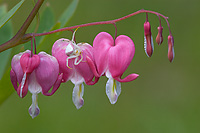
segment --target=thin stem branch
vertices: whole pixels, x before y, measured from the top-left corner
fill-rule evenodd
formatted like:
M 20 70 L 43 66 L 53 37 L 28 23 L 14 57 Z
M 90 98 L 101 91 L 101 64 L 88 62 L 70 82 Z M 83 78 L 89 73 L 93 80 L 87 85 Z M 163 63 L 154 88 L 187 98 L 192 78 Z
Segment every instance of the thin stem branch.
M 24 35 L 31 23 L 38 12 L 42 4 L 43 4 L 44 0 L 38 0 L 38 1 L 31 12 L 26 20 L 18 32 L 17 35 Z
M 34 40 L 34 44 L 35 54 L 37 54 L 36 45 L 36 40 L 34 36 L 33 35 Z
M 44 1 L 45 0 L 38 0 L 36 4 L 31 12 L 27 18 L 24 23 L 14 37 L 8 41 L 1 45 L 0 46 L 0 52 L 1 52 L 8 49 L 23 43 L 25 43 L 29 41 L 30 41 L 31 37 L 32 36 L 26 37 L 25 34 L 27 30 L 34 18 Z
M 115 28 L 115 33 L 114 42 L 116 40 L 117 34 L 117 28 L 116 23 L 113 23 L 113 24 Z
M 152 11 L 142 9 L 142 10 L 137 11 L 137 12 L 132 13 L 128 15 L 117 19 L 106 21 L 95 22 L 83 24 L 69 27 L 67 27 L 55 30 L 49 32 L 41 33 L 35 33 L 34 36 L 42 36 L 51 34 L 64 31 L 74 29 L 80 27 L 86 27 L 96 25 L 108 24 L 112 24 L 123 20 L 135 15 L 142 13 L 150 13 L 155 14 L 164 18 L 167 22 L 168 24 L 168 17 L 165 16 L 159 13 Z M 27 34 L 27 38 L 28 37 L 31 35 Z
M 38 36 L 42 36 L 51 34 L 64 31 L 71 30 L 80 27 L 84 27 L 96 25 L 109 24 L 115 24 L 115 23 L 123 20 L 135 15 L 142 13 L 148 13 L 155 14 L 155 15 L 163 17 L 167 23 L 167 26 L 168 24 L 170 34 L 171 34 L 170 25 L 169 27 L 168 17 L 165 16 L 159 13 L 153 11 L 145 10 L 143 9 L 130 14 L 120 18 L 112 20 L 106 21 L 95 22 L 83 24 L 69 27 L 67 27 L 55 30 L 49 32 L 39 33 L 31 33 L 25 34 L 26 31 L 28 27 L 32 21 L 34 17 L 37 13 L 40 7 L 44 0 L 38 0 L 38 1 L 35 6 L 33 10 L 27 19 L 24 24 L 14 38 L 16 38 L 17 35 L 18 37 L 18 41 L 17 42 L 12 39 L 5 43 L 1 45 L 0 46 L 0 52 L 1 52 L 7 49 L 15 46 L 26 42 L 30 40 L 30 38 Z
M 161 23 L 161 19 L 160 16 L 158 16 L 159 20 L 159 26 L 162 27 Z
M 33 55 L 33 38 L 31 38 L 31 58 Z
M 146 11 L 146 22 L 148 22 L 148 13 Z

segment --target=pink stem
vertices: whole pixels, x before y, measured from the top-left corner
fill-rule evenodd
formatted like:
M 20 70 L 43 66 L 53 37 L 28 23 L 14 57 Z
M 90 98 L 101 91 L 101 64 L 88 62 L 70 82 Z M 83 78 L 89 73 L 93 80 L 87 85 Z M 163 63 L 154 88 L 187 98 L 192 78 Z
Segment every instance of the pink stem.
M 165 16 L 159 13 L 153 11 L 145 10 L 143 9 L 135 12 L 123 17 L 116 19 L 108 21 L 104 21 L 88 23 L 74 26 L 68 27 L 63 28 L 55 30 L 49 32 L 41 33 L 31 33 L 25 34 L 26 31 L 40 7 L 44 1 L 45 0 L 38 0 L 38 1 L 31 13 L 18 32 L 12 39 L 8 41 L 1 45 L 0 46 L 0 52 L 18 45 L 29 41 L 34 35 L 34 37 L 38 36 L 42 36 L 51 34 L 68 30 L 71 30 L 80 27 L 84 27 L 96 25 L 109 24 L 114 24 L 119 21 L 121 21 L 135 15 L 142 13 L 148 13 L 155 14 L 155 15 L 163 17 L 167 23 L 169 30 L 170 36 L 171 34 L 171 32 L 168 20 L 168 17 Z
M 55 30 L 49 32 L 41 33 L 35 33 L 34 36 L 40 36 L 47 35 L 55 33 L 64 31 L 74 29 L 80 27 L 84 27 L 96 25 L 108 24 L 112 24 L 123 20 L 135 15 L 142 13 L 150 13 L 163 17 L 166 21 L 168 25 L 169 29 L 170 34 L 171 33 L 168 20 L 167 19 L 169 18 L 159 13 L 152 11 L 142 9 L 142 10 L 137 11 L 128 15 L 117 19 L 106 21 L 95 22 L 83 24 L 69 27 L 67 27 Z M 29 36 L 29 34 L 26 35 Z
M 148 13 L 146 11 L 146 22 L 148 22 Z
M 36 40 L 34 36 L 33 35 L 34 40 L 34 44 L 35 54 L 37 54 L 36 49 Z
M 115 32 L 114 43 L 117 36 L 117 30 L 116 23 L 113 23 L 113 24 L 115 28 Z

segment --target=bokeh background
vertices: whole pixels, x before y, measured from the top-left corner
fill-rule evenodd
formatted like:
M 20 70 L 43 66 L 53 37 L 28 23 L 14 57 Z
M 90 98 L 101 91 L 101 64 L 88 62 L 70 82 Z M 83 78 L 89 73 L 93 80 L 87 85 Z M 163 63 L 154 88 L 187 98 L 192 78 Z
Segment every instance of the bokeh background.
M 31 95 L 29 94 L 23 99 L 19 98 L 15 92 L 0 106 L 0 133 L 15 133 L 19 132 L 24 133 L 56 133 L 61 133 L 65 132 L 72 133 L 80 132 L 87 133 L 145 133 L 200 133 L 200 84 L 199 77 L 200 73 L 199 68 L 200 47 L 199 42 L 200 1 L 196 0 L 169 0 L 165 1 L 155 0 L 80 0 L 76 11 L 68 26 L 118 18 L 141 9 L 146 9 L 156 11 L 168 16 L 171 28 L 175 41 L 175 59 L 171 64 L 167 57 L 167 37 L 169 33 L 166 23 L 162 20 L 162 24 L 164 28 L 164 42 L 160 47 L 155 43 L 155 49 L 152 57 L 148 58 L 145 54 L 143 48 L 143 24 L 145 20 L 145 14 L 140 14 L 117 23 L 118 35 L 122 34 L 127 35 L 132 38 L 135 44 L 136 50 L 135 56 L 126 72 L 124 73 L 124 77 L 131 73 L 137 73 L 141 76 L 136 80 L 128 83 L 122 83 L 122 92 L 116 104 L 111 106 L 105 92 L 105 86 L 107 79 L 103 76 L 95 86 L 85 86 L 84 98 L 85 102 L 84 106 L 78 111 L 72 103 L 72 94 L 73 84 L 69 82 L 62 84 L 59 90 L 51 97 L 43 96 L 41 93 L 38 98 L 39 106 L 41 111 L 39 116 L 32 120 L 28 113 L 28 109 L 31 104 Z M 87 42 L 92 44 L 94 38 L 99 32 L 104 31 L 108 32 L 114 36 L 114 25 L 101 25 L 81 28 L 77 31 L 76 36 L 77 42 Z M 32 0 L 26 0 L 24 4 L 12 19 L 14 27 L 15 34 L 20 27 L 33 7 Z M 48 2 L 54 11 L 56 18 L 61 14 L 66 7 L 70 4 L 71 0 L 46 0 L 43 6 Z M 157 34 L 158 20 L 157 16 L 149 14 L 149 20 L 151 24 L 154 41 Z M 9 10 L 20 0 L 1 0 L 0 4 L 7 3 Z M 71 34 L 64 32 L 61 37 L 71 38 Z M 51 47 L 53 43 L 45 45 Z

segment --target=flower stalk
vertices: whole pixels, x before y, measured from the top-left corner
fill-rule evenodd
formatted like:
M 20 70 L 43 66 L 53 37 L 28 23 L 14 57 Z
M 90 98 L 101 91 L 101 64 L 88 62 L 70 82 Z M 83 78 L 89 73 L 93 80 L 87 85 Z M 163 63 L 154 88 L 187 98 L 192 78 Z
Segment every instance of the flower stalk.
M 31 12 L 27 18 L 22 26 L 13 38 L 6 42 L 0 45 L 0 52 L 4 51 L 8 49 L 16 46 L 27 42 L 31 40 L 31 38 L 39 36 L 42 36 L 52 34 L 59 32 L 75 29 L 79 27 L 86 27 L 96 25 L 110 24 L 114 24 L 115 26 L 116 22 L 118 22 L 123 20 L 141 13 L 148 13 L 155 14 L 155 15 L 163 17 L 167 23 L 169 30 L 170 36 L 171 34 L 171 32 L 168 20 L 168 17 L 165 16 L 159 13 L 152 11 L 142 9 L 140 10 L 125 16 L 117 19 L 106 21 L 102 21 L 89 23 L 78 25 L 67 27 L 51 31 L 42 33 L 26 33 L 27 30 L 34 18 L 38 12 L 40 8 L 44 1 L 45 0 L 38 0 L 36 4 Z

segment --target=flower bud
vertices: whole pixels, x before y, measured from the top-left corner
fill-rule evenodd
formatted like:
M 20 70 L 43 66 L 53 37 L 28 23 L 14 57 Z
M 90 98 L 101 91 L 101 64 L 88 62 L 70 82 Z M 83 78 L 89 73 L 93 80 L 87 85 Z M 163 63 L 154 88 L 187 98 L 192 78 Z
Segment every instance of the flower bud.
M 174 50 L 174 39 L 172 35 L 169 35 L 168 38 L 168 58 L 170 62 L 172 62 L 174 58 L 175 55 Z
M 146 53 L 148 57 L 151 57 L 153 53 L 154 46 L 153 45 L 153 41 L 151 33 L 151 27 L 149 22 L 148 21 L 144 23 L 144 48 Z
M 158 28 L 158 33 L 156 39 L 157 44 L 159 45 L 163 42 L 163 38 L 162 34 L 163 28 L 164 27 L 160 26 Z

